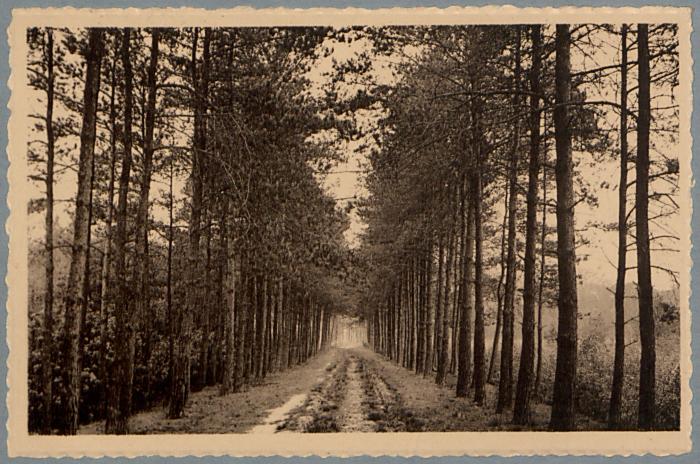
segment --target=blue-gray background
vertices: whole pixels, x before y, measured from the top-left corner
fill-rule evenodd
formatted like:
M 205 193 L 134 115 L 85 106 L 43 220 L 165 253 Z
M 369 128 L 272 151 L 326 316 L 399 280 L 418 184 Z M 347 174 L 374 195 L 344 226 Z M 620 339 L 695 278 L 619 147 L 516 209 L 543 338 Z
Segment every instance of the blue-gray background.
M 519 6 L 545 7 L 550 6 L 680 6 L 693 8 L 692 18 L 695 29 L 692 34 L 693 76 L 700 76 L 700 37 L 697 30 L 700 24 L 700 2 L 696 0 L 660 0 L 656 2 L 608 0 L 567 0 L 562 2 L 539 0 L 512 1 L 492 0 L 436 0 L 428 1 L 374 0 L 348 0 L 344 1 L 302 0 L 290 1 L 266 0 L 236 1 L 214 0 L 69 0 L 0 0 L 0 30 L 3 36 L 0 58 L 0 100 L 2 129 L 0 133 L 0 199 L 0 248 L 0 327 L 5 327 L 7 315 L 7 289 L 4 278 L 7 272 L 8 240 L 4 225 L 9 213 L 6 201 L 8 183 L 6 179 L 8 164 L 6 153 L 9 91 L 7 84 L 9 77 L 9 49 L 6 32 L 10 22 L 13 8 L 22 7 L 175 7 L 186 6 L 213 9 L 245 5 L 257 7 L 345 7 L 349 6 L 367 8 L 425 6 L 446 7 L 456 5 L 469 6 L 513 4 Z M 695 396 L 692 403 L 693 413 L 693 450 L 686 455 L 662 458 L 652 456 L 603 458 L 599 457 L 524 457 L 502 458 L 498 457 L 478 458 L 406 458 L 384 457 L 377 458 L 361 457 L 344 459 L 311 457 L 307 458 L 236 458 L 224 457 L 184 458 L 88 459 L 76 459 L 64 458 L 59 460 L 18 458 L 10 460 L 7 455 L 6 437 L 7 406 L 4 400 L 7 393 L 6 379 L 8 350 L 4 330 L 0 330 L 0 412 L 0 463 L 32 463 L 50 461 L 65 463 L 115 463 L 120 462 L 161 464 L 172 462 L 181 463 L 200 462 L 209 464 L 231 462 L 242 464 L 283 463 L 293 462 L 334 464 L 339 463 L 357 464 L 371 461 L 375 462 L 408 463 L 427 461 L 443 464 L 483 462 L 493 464 L 503 462 L 532 464 L 537 463 L 550 464 L 564 462 L 589 463 L 612 462 L 648 463 L 660 461 L 675 463 L 700 463 L 700 381 L 697 374 L 691 378 L 691 387 Z M 695 207 L 691 221 L 693 249 L 691 255 L 693 262 L 700 262 L 700 247 L 695 246 L 696 232 L 700 227 L 700 207 Z M 700 352 L 700 321 L 694 313 L 691 324 L 693 334 L 692 353 Z M 700 137 L 700 97 L 694 100 L 691 133 Z M 698 268 L 694 266 L 691 273 L 691 295 L 690 306 L 693 313 L 700 302 L 699 296 L 692 290 L 699 277 Z M 700 142 L 696 139 L 693 144 L 692 170 L 700 173 L 700 159 L 696 153 Z M 692 196 L 695 204 L 700 204 L 700 186 L 692 185 Z M 692 86 L 694 95 L 700 96 L 700 80 L 694 79 Z M 700 363 L 693 357 L 694 372 L 700 371 Z

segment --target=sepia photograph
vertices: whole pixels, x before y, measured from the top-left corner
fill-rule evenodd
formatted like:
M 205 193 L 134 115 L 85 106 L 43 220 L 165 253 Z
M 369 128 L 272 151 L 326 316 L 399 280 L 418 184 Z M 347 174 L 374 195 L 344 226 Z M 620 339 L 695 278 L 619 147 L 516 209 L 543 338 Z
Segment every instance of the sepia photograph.
M 605 435 L 611 432 L 675 432 L 674 451 L 690 447 L 690 51 L 688 10 L 670 9 L 664 14 L 572 15 L 552 19 L 534 12 L 480 18 L 476 8 L 469 21 L 444 14 L 410 21 L 346 20 L 317 24 L 318 20 L 243 24 L 206 21 L 206 13 L 167 25 L 182 14 L 169 11 L 162 23 L 106 15 L 72 10 L 42 19 L 31 9 L 13 29 L 12 146 L 10 257 L 22 263 L 10 270 L 10 339 L 12 416 L 27 444 L 52 434 L 76 447 L 86 438 L 96 455 L 117 455 L 118 435 L 168 436 L 184 454 L 212 454 L 205 437 L 243 435 L 218 452 L 236 455 L 235 443 L 259 443 L 259 453 L 295 455 L 293 442 L 307 443 L 304 453 L 344 455 L 341 436 L 353 437 L 358 455 L 368 435 L 439 448 L 444 432 L 480 432 L 471 438 L 491 436 L 492 453 L 536 450 L 557 431 L 584 440 L 570 450 L 597 450 L 596 433 L 608 454 L 649 446 L 652 435 Z M 471 444 L 456 437 L 443 452 L 469 454 Z M 336 453 L 314 445 L 325 438 L 335 441 Z M 503 432 L 530 443 L 506 445 Z M 383 438 L 372 438 L 368 454 L 380 449 Z M 169 455 L 166 445 L 146 453 Z M 275 440 L 285 440 L 286 452 L 274 447 Z

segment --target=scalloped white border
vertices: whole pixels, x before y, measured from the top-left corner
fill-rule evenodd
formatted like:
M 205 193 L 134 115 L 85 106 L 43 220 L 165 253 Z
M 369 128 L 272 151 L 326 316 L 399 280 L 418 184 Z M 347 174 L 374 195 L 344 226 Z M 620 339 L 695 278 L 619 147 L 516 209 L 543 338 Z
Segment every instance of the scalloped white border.
M 161 456 L 377 456 L 602 455 L 681 454 L 691 450 L 691 391 L 689 381 L 691 373 L 691 315 L 689 306 L 691 257 L 691 118 L 692 102 L 691 9 L 674 7 L 608 8 L 569 7 L 553 8 L 519 8 L 512 6 L 487 6 L 483 7 L 346 9 L 324 8 L 279 8 L 257 9 L 246 7 L 212 10 L 185 8 L 116 9 L 38 8 L 14 9 L 8 31 L 11 71 L 7 154 L 10 162 L 8 173 L 9 192 L 7 201 L 10 212 L 6 227 L 9 238 L 7 322 L 7 338 L 10 349 L 8 364 L 8 456 L 44 457 Z M 78 27 L 83 26 L 200 26 L 365 25 L 542 23 L 544 18 L 546 23 L 600 23 L 673 22 L 679 25 L 680 87 L 688 97 L 680 99 L 680 157 L 681 165 L 680 190 L 681 214 L 686 219 L 687 233 L 681 237 L 681 249 L 688 251 L 682 257 L 688 272 L 681 275 L 681 327 L 682 391 L 681 432 L 482 432 L 350 434 L 313 434 L 258 436 L 236 434 L 218 435 L 74 436 L 30 436 L 27 431 L 27 296 L 28 290 L 27 249 L 27 199 L 23 188 L 27 179 L 26 144 L 28 137 L 27 115 L 21 94 L 27 83 L 25 63 L 27 54 L 24 29 L 28 26 Z

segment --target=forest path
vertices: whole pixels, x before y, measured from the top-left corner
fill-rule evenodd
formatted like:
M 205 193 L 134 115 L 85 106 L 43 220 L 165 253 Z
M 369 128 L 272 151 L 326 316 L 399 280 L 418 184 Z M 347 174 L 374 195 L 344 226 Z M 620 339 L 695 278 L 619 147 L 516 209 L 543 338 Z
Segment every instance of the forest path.
M 279 420 L 279 411 L 271 411 L 267 421 L 253 430 L 270 432 L 271 428 L 265 424 L 277 423 L 276 432 L 286 431 L 316 433 L 325 432 L 359 432 L 400 431 L 406 428 L 402 421 L 397 420 L 401 402 L 399 396 L 378 373 L 373 353 L 364 349 L 338 349 L 335 353 L 335 359 L 327 369 L 328 375 L 313 387 L 302 404 L 295 408 L 286 411 L 286 419 Z
M 524 428 L 512 424 L 512 411 L 508 410 L 501 414 L 495 414 L 497 387 L 487 384 L 485 406 L 475 405 L 472 399 L 473 391 L 465 398 L 456 398 L 454 375 L 448 375 L 446 385 L 436 385 L 433 376 L 424 376 L 396 364 L 384 357 L 366 348 L 334 349 L 323 373 L 305 395 L 291 398 L 283 407 L 270 411 L 267 419 L 253 431 L 268 433 L 288 432 L 305 433 L 340 432 L 492 431 L 503 430 L 520 430 Z M 534 402 L 532 406 L 532 423 L 526 430 L 546 430 L 549 422 L 550 406 Z M 581 427 L 588 430 L 599 430 L 605 424 L 597 424 L 584 417 L 580 417 Z
M 204 388 L 201 392 L 192 392 L 183 417 L 178 419 L 168 419 L 164 408 L 159 406 L 136 414 L 130 420 L 131 433 L 138 434 L 177 433 L 243 433 L 251 430 L 257 426 L 267 424 L 271 411 L 283 407 L 294 398 L 305 397 L 318 381 L 328 375 L 326 369 L 333 364 L 339 355 L 336 349 L 329 349 L 304 363 L 287 370 L 270 374 L 240 392 L 219 396 L 219 385 Z M 104 429 L 104 421 L 100 421 L 81 426 L 79 434 L 102 434 Z
M 164 408 L 158 407 L 134 415 L 131 420 L 131 433 L 140 434 L 169 433 L 244 433 L 269 434 L 284 432 L 309 433 L 336 432 L 451 431 L 513 430 L 510 411 L 500 415 L 494 414 L 496 390 L 488 384 L 486 405 L 480 408 L 469 398 L 455 398 L 454 378 L 450 375 L 446 386 L 436 386 L 433 377 L 424 377 L 411 370 L 401 367 L 369 349 L 359 347 L 348 349 L 332 348 L 311 359 L 306 363 L 283 372 L 271 374 L 242 392 L 222 396 L 218 395 L 218 386 L 208 387 L 191 395 L 183 417 L 179 419 L 166 419 Z M 532 430 L 546 429 L 549 417 L 549 406 L 534 403 Z M 103 422 L 95 422 L 80 428 L 79 434 L 103 434 Z M 595 430 L 597 424 L 587 424 L 586 429 Z
M 364 365 L 360 359 L 356 356 L 350 356 L 349 363 L 346 372 L 346 391 L 344 400 L 340 406 L 338 427 L 341 432 L 374 432 L 377 425 L 368 418 L 369 414 L 367 406 L 367 398 Z

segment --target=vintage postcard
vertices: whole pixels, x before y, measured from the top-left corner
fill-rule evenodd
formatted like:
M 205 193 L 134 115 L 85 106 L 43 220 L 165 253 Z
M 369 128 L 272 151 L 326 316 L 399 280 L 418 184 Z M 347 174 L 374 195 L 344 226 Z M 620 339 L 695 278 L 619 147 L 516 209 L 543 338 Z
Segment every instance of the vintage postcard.
M 691 450 L 690 372 L 691 61 L 689 8 L 577 8 L 453 7 L 376 9 L 15 9 L 8 33 L 11 56 L 9 146 L 8 296 L 9 390 L 8 448 L 10 456 L 310 456 L 588 455 L 681 454 Z

